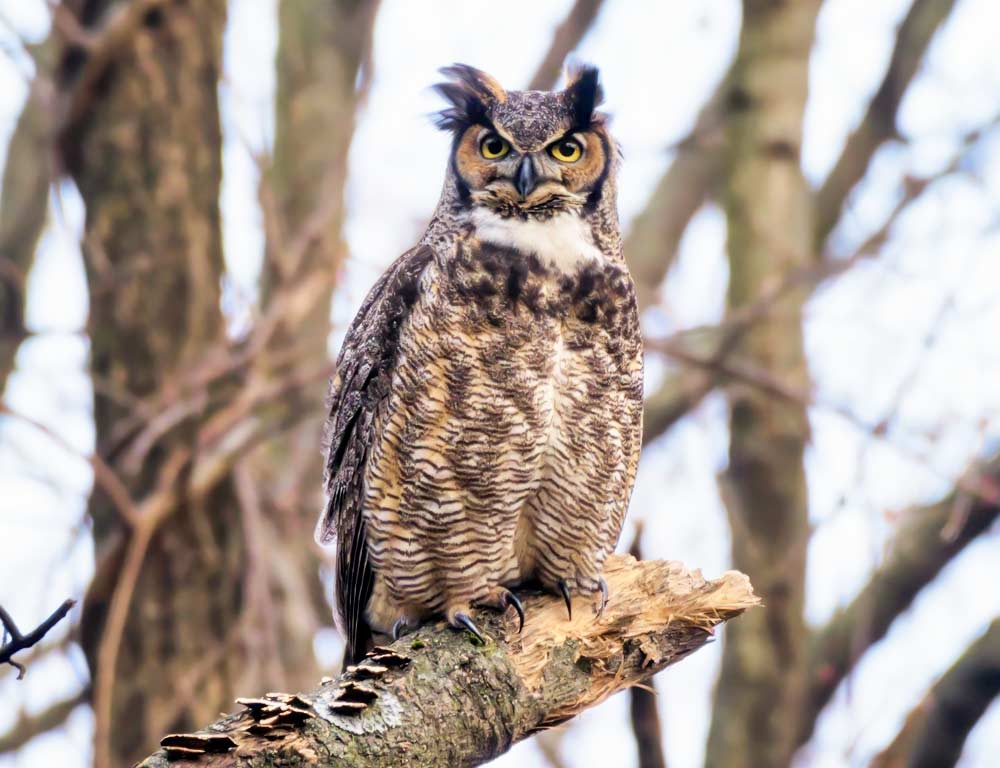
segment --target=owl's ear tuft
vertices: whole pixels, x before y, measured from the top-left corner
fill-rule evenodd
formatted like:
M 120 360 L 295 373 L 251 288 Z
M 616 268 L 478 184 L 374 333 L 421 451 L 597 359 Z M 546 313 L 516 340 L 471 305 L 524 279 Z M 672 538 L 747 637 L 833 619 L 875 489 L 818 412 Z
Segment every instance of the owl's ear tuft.
M 456 132 L 475 124 L 491 125 L 488 116 L 492 104 L 505 102 L 507 98 L 506 92 L 494 78 L 486 73 L 465 64 L 455 64 L 440 70 L 450 81 L 435 85 L 434 89 L 452 105 L 435 115 L 435 123 L 439 128 Z
M 603 101 L 603 90 L 599 81 L 599 70 L 592 65 L 574 64 L 567 69 L 567 84 L 564 92 L 573 114 L 575 124 L 582 127 L 590 125 L 595 119 L 594 111 Z

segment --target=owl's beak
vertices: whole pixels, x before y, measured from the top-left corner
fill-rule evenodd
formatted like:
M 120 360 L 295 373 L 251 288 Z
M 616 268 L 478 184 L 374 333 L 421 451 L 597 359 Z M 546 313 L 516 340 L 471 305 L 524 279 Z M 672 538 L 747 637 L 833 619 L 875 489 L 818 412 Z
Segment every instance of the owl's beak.
M 537 178 L 531 156 L 525 155 L 522 160 L 518 169 L 516 177 L 515 186 L 522 200 L 525 200 L 536 185 Z

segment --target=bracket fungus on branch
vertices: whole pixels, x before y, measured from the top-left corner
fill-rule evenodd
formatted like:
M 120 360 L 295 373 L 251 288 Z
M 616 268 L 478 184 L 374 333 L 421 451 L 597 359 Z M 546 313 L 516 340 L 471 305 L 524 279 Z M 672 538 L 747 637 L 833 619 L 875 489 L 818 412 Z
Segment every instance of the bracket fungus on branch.
M 676 562 L 636 560 L 630 556 L 611 556 L 604 569 L 611 596 L 603 615 L 598 618 L 584 595 L 576 598 L 571 620 L 561 597 L 530 592 L 521 594 L 527 618 L 521 634 L 513 610 L 502 616 L 484 609 L 474 618 L 491 640 L 483 646 L 468 633 L 459 633 L 439 623 L 428 625 L 386 647 L 377 647 L 361 664 L 347 669 L 339 679 L 325 678 L 318 689 L 306 694 L 269 693 L 259 698 L 237 699 L 245 709 L 193 734 L 172 734 L 161 740 L 162 749 L 139 764 L 139 768 L 201 768 L 287 766 L 474 766 L 500 755 L 515 742 L 560 723 L 692 653 L 710 641 L 716 626 L 759 604 L 746 575 L 731 571 L 712 581 Z

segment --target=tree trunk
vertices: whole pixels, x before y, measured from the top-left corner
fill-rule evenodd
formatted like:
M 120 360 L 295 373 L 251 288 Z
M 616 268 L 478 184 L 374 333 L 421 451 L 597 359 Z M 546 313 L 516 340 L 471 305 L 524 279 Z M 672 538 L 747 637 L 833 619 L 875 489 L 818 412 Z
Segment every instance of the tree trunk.
M 256 371 L 265 379 L 281 380 L 291 358 L 319 369 L 328 359 L 329 314 L 333 292 L 347 252 L 342 232 L 349 151 L 358 107 L 364 100 L 370 75 L 370 47 L 378 0 L 282 0 L 279 9 L 280 38 L 277 61 L 276 130 L 273 161 L 261 181 L 260 194 L 267 239 L 261 290 L 262 310 L 273 311 L 283 292 L 305 287 L 301 300 L 284 304 L 271 342 L 255 360 Z M 260 534 L 254 557 L 271 578 L 254 584 L 255 596 L 247 601 L 254 625 L 262 628 L 258 660 L 271 686 L 305 687 L 318 675 L 311 647 L 317 628 L 330 622 L 330 608 L 323 593 L 316 548 L 311 545 L 313 530 L 322 499 L 321 431 L 325 386 L 319 382 L 288 396 L 296 399 L 291 409 L 310 416 L 289 433 L 273 437 L 250 457 L 237 472 L 244 475 L 251 513 Z M 276 666 L 267 660 L 280 652 L 288 662 Z
M 793 747 L 794 718 L 802 687 L 804 625 L 803 608 L 806 549 L 809 535 L 806 480 L 802 458 L 809 433 L 805 403 L 779 399 L 753 386 L 734 383 L 726 387 L 730 408 L 730 462 L 720 482 L 732 529 L 734 567 L 749 573 L 768 608 L 731 627 L 727 634 L 707 753 L 707 766 L 765 768 L 788 765 Z M 785 3 L 745 0 L 743 30 L 726 100 L 729 115 L 728 180 L 724 199 L 727 215 L 730 274 L 728 309 L 732 314 L 762 301 L 795 270 L 809 263 L 814 245 L 810 192 L 799 166 L 810 52 L 819 0 Z M 796 287 L 785 292 L 741 340 L 739 351 L 749 362 L 802 393 L 810 389 L 803 348 L 801 318 L 806 291 Z
M 524 596 L 526 619 L 522 633 L 515 614 L 479 613 L 474 620 L 496 641 L 480 647 L 471 636 L 438 625 L 425 627 L 393 644 L 390 649 L 379 649 L 336 681 L 328 681 L 307 695 L 269 694 L 260 699 L 240 700 L 247 711 L 227 718 L 197 734 L 174 734 L 163 739 L 165 749 L 141 763 L 142 768 L 190 765 L 201 768 L 285 766 L 428 767 L 478 765 L 507 751 L 513 743 L 562 722 L 698 649 L 711 638 L 712 628 L 758 603 L 744 575 L 732 572 L 711 583 L 679 564 L 660 561 L 638 562 L 628 556 L 612 556 L 605 569 L 611 596 L 603 616 L 595 619 L 593 606 L 580 596 L 570 621 L 561 598 L 550 595 Z
M 105 58 L 69 53 L 64 66 L 78 68 L 69 93 L 75 112 L 63 139 L 63 155 L 86 203 L 85 253 L 90 303 L 91 371 L 94 379 L 97 452 L 122 477 L 133 496 L 138 498 L 169 474 L 180 476 L 184 456 L 197 450 L 190 421 L 170 430 L 142 456 L 125 449 L 158 415 L 141 406 L 172 386 L 177 401 L 159 404 L 164 408 L 180 406 L 183 397 L 178 379 L 196 363 L 204 348 L 223 337 L 218 290 L 223 266 L 218 198 L 221 179 L 221 140 L 217 98 L 226 10 L 223 0 L 147 4 L 149 8 L 112 42 Z M 81 632 L 93 679 L 97 735 L 95 762 L 98 766 L 125 765 L 143 753 L 159 731 L 192 726 L 224 707 L 242 674 L 242 650 L 230 645 L 241 614 L 241 564 L 245 556 L 232 483 L 226 480 L 213 490 L 207 503 L 180 503 L 154 532 L 130 530 L 112 500 L 96 486 L 89 505 L 99 565 L 84 606 Z M 85 20 L 100 30 L 98 12 Z
M 319 435 L 313 426 L 285 435 L 305 415 L 316 425 L 324 388 L 329 301 L 343 249 L 340 240 L 343 187 L 354 112 L 356 75 L 367 55 L 376 3 L 283 2 L 279 75 L 278 157 L 260 192 L 269 224 L 261 325 L 242 343 L 227 340 L 218 300 L 222 257 L 218 203 L 221 145 L 217 99 L 226 4 L 221 0 L 195 4 L 180 0 L 137 0 L 124 8 L 88 7 L 83 18 L 95 41 L 65 56 L 67 115 L 61 150 L 87 204 L 86 255 L 91 303 L 92 367 L 99 454 L 126 486 L 117 498 L 95 490 L 90 507 L 98 553 L 98 571 L 86 598 L 82 634 L 94 678 L 97 764 L 118 765 L 136 759 L 166 730 L 190 728 L 217 713 L 238 691 L 278 685 L 303 685 L 315 676 L 312 637 L 327 613 L 308 542 L 316 509 L 308 490 L 319 488 Z M 264 437 L 273 441 L 254 457 L 244 454 Z

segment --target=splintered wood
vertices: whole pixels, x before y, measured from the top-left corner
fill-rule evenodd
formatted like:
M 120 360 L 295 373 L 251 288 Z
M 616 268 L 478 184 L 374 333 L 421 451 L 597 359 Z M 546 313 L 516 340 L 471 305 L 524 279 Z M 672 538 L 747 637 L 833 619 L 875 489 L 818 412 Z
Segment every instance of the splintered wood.
M 237 699 L 244 710 L 194 734 L 171 734 L 161 741 L 162 750 L 142 763 L 143 768 L 276 765 L 327 766 L 474 766 L 501 754 L 513 743 L 567 719 L 681 659 L 709 642 L 717 625 L 760 603 L 745 575 L 731 571 L 712 581 L 676 562 L 638 561 L 628 555 L 608 558 L 604 573 L 610 596 L 602 616 L 597 616 L 598 596 L 574 595 L 570 619 L 562 597 L 534 592 L 520 592 L 526 616 L 522 633 L 513 610 L 502 615 L 486 610 L 476 613 L 476 622 L 491 640 L 485 646 L 441 623 L 423 627 L 387 647 L 376 647 L 360 664 L 347 668 L 339 679 L 324 678 L 319 688 L 308 694 L 268 693 L 260 697 Z
M 596 617 L 596 607 L 587 595 L 573 597 L 573 618 L 569 620 L 564 603 L 546 596 L 527 598 L 524 603 L 528 618 L 521 636 L 509 632 L 510 660 L 524 684 L 533 691 L 547 681 L 546 673 L 555 655 L 568 652 L 574 665 L 584 662 L 592 685 L 580 691 L 578 699 L 567 702 L 552 713 L 552 721 L 565 720 L 702 647 L 710 639 L 715 626 L 760 603 L 746 575 L 731 570 L 715 580 L 707 581 L 698 570 L 688 570 L 681 563 L 669 561 L 636 561 L 631 555 L 609 557 L 603 573 L 609 588 L 609 600 L 601 617 Z M 514 620 L 508 619 L 508 628 L 514 626 Z

